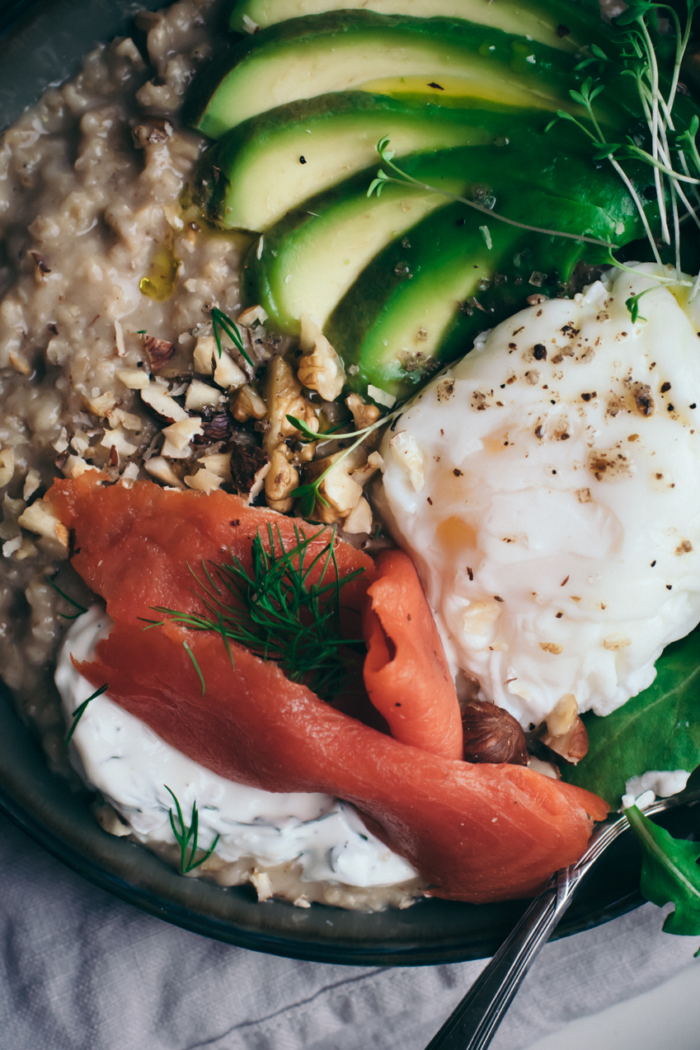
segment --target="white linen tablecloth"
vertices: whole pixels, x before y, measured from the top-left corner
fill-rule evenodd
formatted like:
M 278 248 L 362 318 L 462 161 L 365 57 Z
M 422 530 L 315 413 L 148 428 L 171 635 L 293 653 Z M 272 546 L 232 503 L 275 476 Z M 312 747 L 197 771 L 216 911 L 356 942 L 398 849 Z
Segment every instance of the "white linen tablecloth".
M 110 896 L 72 872 L 0 817 L 0 1045 L 3 1050 L 302 1050 L 422 1050 L 482 968 L 483 961 L 430 967 L 383 969 L 302 962 L 269 956 L 222 944 L 170 925 Z M 515 1001 L 492 1046 L 494 1050 L 519 1050 L 578 1016 L 595 1012 L 652 987 L 692 964 L 698 939 L 674 937 L 661 933 L 662 911 L 650 904 L 604 926 L 546 946 Z

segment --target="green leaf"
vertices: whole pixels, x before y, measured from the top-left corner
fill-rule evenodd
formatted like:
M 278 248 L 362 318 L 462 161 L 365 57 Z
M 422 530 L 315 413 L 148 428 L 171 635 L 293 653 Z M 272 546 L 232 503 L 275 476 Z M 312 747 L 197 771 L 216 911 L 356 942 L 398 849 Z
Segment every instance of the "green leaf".
M 680 935 L 700 936 L 700 869 L 697 864 L 700 853 L 700 843 L 673 838 L 667 830 L 656 825 L 635 806 L 625 809 L 625 814 L 641 846 L 643 859 L 640 886 L 643 897 L 660 907 L 671 902 L 676 907 L 666 918 L 663 927 L 664 932 Z
M 700 628 L 683 639 L 668 646 L 656 664 L 657 676 L 652 685 L 605 718 L 587 714 L 584 718 L 589 737 L 589 752 L 577 766 L 562 766 L 562 779 L 592 791 L 606 799 L 613 808 L 619 807 L 627 780 L 651 770 L 669 771 L 681 769 L 692 771 L 700 764 L 700 721 L 698 714 L 697 698 L 700 687 Z

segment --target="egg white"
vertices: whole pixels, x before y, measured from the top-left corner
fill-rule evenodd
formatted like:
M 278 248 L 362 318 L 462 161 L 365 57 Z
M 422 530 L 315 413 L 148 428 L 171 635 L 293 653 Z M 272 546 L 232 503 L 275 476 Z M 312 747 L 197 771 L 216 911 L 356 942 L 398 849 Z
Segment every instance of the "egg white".
M 689 303 L 687 289 L 658 286 L 653 266 L 643 265 L 632 274 L 614 270 L 572 300 L 551 299 L 529 307 L 481 337 L 470 354 L 427 386 L 384 438 L 383 511 L 395 538 L 415 559 L 456 677 L 477 681 L 484 696 L 511 711 L 524 725 L 539 724 L 566 693 L 574 693 L 580 710 L 608 714 L 653 681 L 655 661 L 665 645 L 689 632 L 700 620 L 700 303 Z M 625 300 L 644 290 L 635 324 Z

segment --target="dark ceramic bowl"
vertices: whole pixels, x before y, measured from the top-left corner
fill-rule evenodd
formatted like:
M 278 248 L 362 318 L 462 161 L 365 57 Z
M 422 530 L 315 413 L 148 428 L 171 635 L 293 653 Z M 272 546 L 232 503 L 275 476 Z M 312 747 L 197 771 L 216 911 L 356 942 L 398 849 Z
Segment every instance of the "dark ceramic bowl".
M 453 962 L 491 955 L 525 908 L 523 901 L 479 906 L 426 899 L 411 909 L 366 915 L 318 905 L 305 910 L 280 901 L 259 905 L 249 887 L 222 889 L 202 880 L 183 879 L 146 849 L 104 833 L 90 816 L 88 794 L 75 795 L 63 780 L 51 773 L 30 732 L 18 721 L 7 696 L 0 694 L 0 810 L 54 855 L 94 883 L 150 913 L 202 934 L 258 951 L 320 961 L 352 964 L 417 965 Z M 128 32 L 130 19 L 139 8 L 164 6 L 155 0 L 8 0 L 0 2 L 0 127 L 8 125 L 53 82 L 60 81 L 77 70 L 81 56 L 100 41 Z M 630 834 L 614 845 L 584 886 L 555 934 L 559 938 L 602 923 L 639 905 L 639 854 Z M 683 818 L 677 814 L 665 814 L 668 825 Z

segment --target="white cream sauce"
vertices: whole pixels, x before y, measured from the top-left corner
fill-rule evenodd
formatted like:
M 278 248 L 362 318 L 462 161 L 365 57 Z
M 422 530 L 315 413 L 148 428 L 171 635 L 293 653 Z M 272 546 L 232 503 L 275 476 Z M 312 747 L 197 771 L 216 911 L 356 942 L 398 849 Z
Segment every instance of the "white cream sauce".
M 127 824 L 136 839 L 145 844 L 176 842 L 170 824 L 170 810 L 176 808 L 166 786 L 170 787 L 179 801 L 187 824 L 195 801 L 199 812 L 199 845 L 207 850 L 219 834 L 215 853 L 227 863 L 251 857 L 261 869 L 292 861 L 299 863 L 303 882 L 325 881 L 359 887 L 388 886 L 413 880 L 419 873 L 405 860 L 391 851 L 365 827 L 355 807 L 322 793 L 275 793 L 231 782 L 211 772 L 164 742 L 155 732 L 104 694 L 91 701 L 78 721 L 70 745 L 72 764 L 84 780 L 105 798 Z M 74 622 L 61 649 L 55 677 L 69 727 L 75 711 L 95 690 L 73 665 L 71 655 L 80 661 L 92 659 L 97 642 L 108 635 L 113 623 L 102 609 L 94 607 Z

